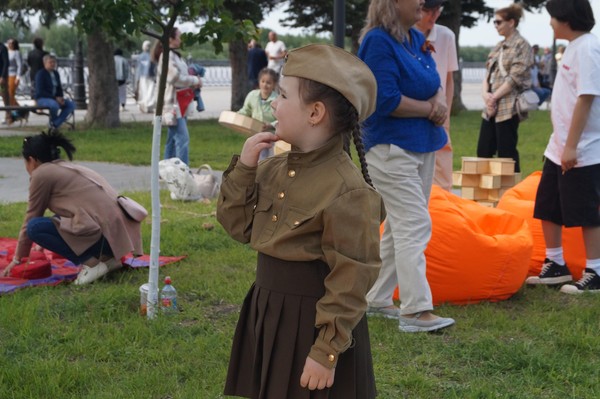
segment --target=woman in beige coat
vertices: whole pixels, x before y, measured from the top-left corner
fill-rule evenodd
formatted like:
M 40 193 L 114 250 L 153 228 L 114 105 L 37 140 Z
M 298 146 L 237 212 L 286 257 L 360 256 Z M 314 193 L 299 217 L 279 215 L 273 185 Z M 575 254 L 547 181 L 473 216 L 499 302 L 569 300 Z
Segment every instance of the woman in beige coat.
M 4 271 L 7 276 L 11 269 L 29 255 L 33 242 L 68 259 L 75 264 L 84 264 L 75 282 L 75 284 L 86 284 L 94 281 L 111 271 L 121 267 L 120 258 L 131 252 L 135 255 L 142 254 L 140 223 L 126 216 L 118 204 L 117 200 L 118 194 L 103 177 L 88 168 L 60 159 L 60 146 L 64 150 L 71 161 L 75 148 L 69 140 L 55 130 L 24 138 L 22 153 L 27 171 L 30 175 L 28 208 L 20 232 L 14 258 Z M 55 214 L 51 217 L 43 217 L 47 208 Z
M 187 109 L 180 109 L 177 97 L 177 91 L 188 88 L 194 89 L 202 87 L 202 83 L 199 77 L 188 74 L 188 67 L 178 50 L 181 44 L 181 33 L 177 28 L 173 28 L 169 41 L 170 52 L 164 97 L 163 114 L 163 120 L 168 128 L 168 132 L 165 146 L 164 159 L 176 157 L 189 166 L 189 133 L 187 128 L 186 113 Z M 159 81 L 162 71 L 163 48 L 160 42 L 158 42 L 153 52 L 153 56 L 157 63 L 157 81 Z

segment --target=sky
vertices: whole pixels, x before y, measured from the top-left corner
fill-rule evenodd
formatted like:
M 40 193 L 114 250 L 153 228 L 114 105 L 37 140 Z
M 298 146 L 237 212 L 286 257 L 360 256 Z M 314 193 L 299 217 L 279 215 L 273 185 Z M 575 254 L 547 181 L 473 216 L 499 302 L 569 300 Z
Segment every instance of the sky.
M 524 18 L 520 21 L 519 28 L 520 33 L 532 44 L 537 44 L 541 47 L 551 47 L 553 38 L 553 32 L 550 26 L 550 18 L 544 7 L 540 12 L 531 13 L 527 12 Z M 490 46 L 494 45 L 502 39 L 497 33 L 491 21 L 489 23 L 484 20 L 480 20 L 477 26 L 469 29 L 462 27 L 459 39 L 461 46 L 475 46 L 479 45 Z M 269 28 L 280 34 L 287 34 L 300 35 L 306 33 L 301 29 L 292 29 L 282 27 L 278 21 L 286 16 L 283 12 L 286 6 L 281 6 L 265 17 L 265 19 L 259 26 L 263 28 Z M 592 31 L 596 36 L 600 37 L 600 0 L 590 0 L 596 21 L 596 25 Z M 487 0 L 486 3 L 489 7 L 496 9 L 508 6 L 514 2 L 511 0 Z

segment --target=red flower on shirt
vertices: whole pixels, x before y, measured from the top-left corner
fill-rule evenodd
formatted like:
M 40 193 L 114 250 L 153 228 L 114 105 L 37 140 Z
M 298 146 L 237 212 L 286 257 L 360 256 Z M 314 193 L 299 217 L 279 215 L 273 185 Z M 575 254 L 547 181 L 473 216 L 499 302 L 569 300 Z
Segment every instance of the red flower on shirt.
M 436 52 L 434 47 L 432 43 L 428 40 L 426 40 L 422 46 L 421 48 L 422 52 L 427 53 Z

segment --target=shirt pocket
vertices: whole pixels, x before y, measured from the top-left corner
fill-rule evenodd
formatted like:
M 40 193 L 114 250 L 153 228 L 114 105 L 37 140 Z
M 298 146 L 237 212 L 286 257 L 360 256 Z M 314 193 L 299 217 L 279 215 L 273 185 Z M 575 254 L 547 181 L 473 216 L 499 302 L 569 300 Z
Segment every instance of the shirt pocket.
M 272 237 L 276 224 L 273 220 L 273 201 L 267 196 L 260 195 L 254 210 L 253 219 L 253 233 L 258 233 L 258 241 L 262 243 L 268 240 Z
M 288 214 L 285 220 L 285 224 L 292 230 L 298 229 L 302 226 L 308 226 L 315 216 L 314 212 L 311 212 L 300 208 L 290 207 Z

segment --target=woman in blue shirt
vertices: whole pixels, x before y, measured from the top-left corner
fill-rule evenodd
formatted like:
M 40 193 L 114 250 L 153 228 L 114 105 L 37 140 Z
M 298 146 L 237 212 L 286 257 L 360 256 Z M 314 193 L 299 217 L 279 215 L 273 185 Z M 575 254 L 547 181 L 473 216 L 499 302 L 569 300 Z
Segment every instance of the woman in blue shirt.
M 426 264 L 424 252 L 431 236 L 431 221 L 428 209 L 428 203 L 435 166 L 435 152 L 446 144 L 447 139 L 442 126 L 448 112 L 439 77 L 431 54 L 434 50 L 421 33 L 412 27 L 421 17 L 423 0 L 371 0 L 366 25 L 362 31 L 358 56 L 370 67 L 376 78 L 378 87 L 376 112 L 363 123 L 366 158 L 374 185 L 383 197 L 387 212 L 387 217 L 381 245 L 382 268 L 377 281 L 367 296 L 369 304 L 368 314 L 398 319 L 400 330 L 406 332 L 435 331 L 453 325 L 455 320 L 434 315 L 430 288 L 426 278 Z M 400 309 L 394 306 L 392 296 L 397 283 L 400 288 Z

